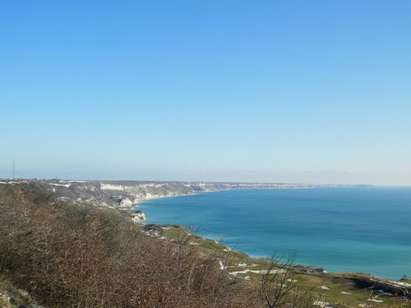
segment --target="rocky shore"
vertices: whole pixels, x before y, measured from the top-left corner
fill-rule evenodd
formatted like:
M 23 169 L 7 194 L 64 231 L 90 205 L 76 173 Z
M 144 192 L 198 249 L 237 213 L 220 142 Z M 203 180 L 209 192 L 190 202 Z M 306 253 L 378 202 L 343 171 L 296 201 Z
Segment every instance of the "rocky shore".
M 257 283 L 260 276 L 266 274 L 271 260 L 252 258 L 240 252 L 233 251 L 229 248 L 215 241 L 199 237 L 178 226 L 169 225 L 165 226 L 140 224 L 145 218 L 144 213 L 138 210 L 133 210 L 136 204 L 145 200 L 232 189 L 257 188 L 266 188 L 277 189 L 286 188 L 285 184 L 260 184 L 248 185 L 225 183 L 193 183 L 171 182 L 137 182 L 123 181 L 119 182 L 107 181 L 98 182 L 94 181 L 34 180 L 20 180 L 16 181 L 6 180 L 0 180 L 0 185 L 16 185 L 29 183 L 57 199 L 71 203 L 86 204 L 97 207 L 106 207 L 118 210 L 131 218 L 146 235 L 165 241 L 179 241 L 184 238 L 184 244 L 198 247 L 202 253 L 217 255 L 221 258 L 221 270 L 227 271 L 232 278 Z M 384 307 L 393 307 L 392 304 L 401 301 L 405 298 L 411 299 L 411 283 L 405 280 L 395 281 L 363 274 L 345 273 L 327 273 L 321 268 L 315 268 L 298 265 L 292 265 L 296 277 L 290 282 L 299 284 L 304 288 L 314 289 L 327 300 L 317 302 L 319 307 L 341 307 L 330 303 L 342 302 L 349 303 L 348 307 L 370 307 L 377 305 Z M 294 186 L 291 188 L 305 188 L 302 186 Z
M 359 273 L 329 273 L 322 268 L 293 264 L 288 264 L 293 273 L 294 278 L 288 281 L 301 285 L 305 288 L 317 291 L 321 298 L 328 299 L 323 301 L 317 301 L 314 306 L 325 307 L 377 307 L 397 307 L 395 303 L 399 301 L 402 303 L 411 301 L 411 282 L 404 280 L 396 281 Z M 143 232 L 147 235 L 165 241 L 180 241 L 184 238 L 186 243 L 197 247 L 205 253 L 219 255 L 221 259 L 220 269 L 227 272 L 232 278 L 258 283 L 263 275 L 282 269 L 269 269 L 272 259 L 254 258 L 240 252 L 232 250 L 228 247 L 216 241 L 200 237 L 177 225 L 165 225 L 147 224 L 142 226 Z
M 236 189 L 296 189 L 311 188 L 314 186 L 309 185 L 278 183 L 231 183 L 209 182 L 170 182 L 148 181 L 79 181 L 55 179 L 55 180 L 6 180 L 0 180 L 0 184 L 16 185 L 20 183 L 34 183 L 41 186 L 46 191 L 56 196 L 59 200 L 72 202 L 82 204 L 86 203 L 98 207 L 107 207 L 130 213 L 134 222 L 139 223 L 145 220 L 145 215 L 141 211 L 135 212 L 134 210 L 138 204 L 144 201 L 154 199 L 220 191 Z

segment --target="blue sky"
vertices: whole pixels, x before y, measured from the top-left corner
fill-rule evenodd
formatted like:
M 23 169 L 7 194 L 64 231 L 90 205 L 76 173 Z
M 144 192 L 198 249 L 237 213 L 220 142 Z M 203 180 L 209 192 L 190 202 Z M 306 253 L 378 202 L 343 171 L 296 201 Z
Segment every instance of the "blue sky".
M 181 1 L 9 1 L 0 3 L 0 177 L 10 177 L 12 160 L 16 161 L 18 177 L 53 177 L 81 179 L 135 179 L 304 182 L 309 183 L 362 183 L 411 185 L 411 2 L 407 0 L 281 1 L 201 0 Z

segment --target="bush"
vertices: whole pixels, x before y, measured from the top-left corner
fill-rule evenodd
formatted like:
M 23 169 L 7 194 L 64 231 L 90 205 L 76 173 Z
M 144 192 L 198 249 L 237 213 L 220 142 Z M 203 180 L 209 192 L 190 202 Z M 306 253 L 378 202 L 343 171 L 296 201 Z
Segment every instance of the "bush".
M 22 185 L 0 185 L 0 271 L 15 283 L 17 287 L 25 289 L 42 304 L 52 307 L 238 307 L 291 307 L 298 307 L 296 300 L 304 303 L 297 290 L 286 290 L 278 289 L 278 284 L 283 285 L 285 280 L 290 278 L 289 274 L 273 276 L 264 275 L 260 289 L 254 285 L 230 278 L 225 271 L 220 270 L 217 257 L 205 257 L 199 253 L 196 247 L 187 244 L 184 239 L 175 242 L 159 240 L 146 235 L 126 217 L 114 210 L 75 205 L 56 200 L 39 184 L 34 183 Z M 309 307 L 305 301 L 304 307 Z
M 215 258 L 200 258 L 193 247 L 182 242 L 172 243 L 149 238 L 127 219 L 116 211 L 85 207 L 59 202 L 42 193 L 42 188 L 31 184 L 19 189 L 17 186 L 1 185 L 0 248 L 0 270 L 9 275 L 18 286 L 27 290 L 44 304 L 54 307 L 65 306 L 90 307 L 250 307 L 251 302 L 234 296 L 235 291 L 231 290 L 230 283 L 223 272 L 219 270 Z

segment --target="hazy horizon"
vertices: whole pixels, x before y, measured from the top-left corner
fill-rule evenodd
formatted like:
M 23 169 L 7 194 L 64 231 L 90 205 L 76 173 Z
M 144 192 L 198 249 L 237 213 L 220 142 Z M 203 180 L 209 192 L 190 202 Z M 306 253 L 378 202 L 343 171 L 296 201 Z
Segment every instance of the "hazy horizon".
M 0 51 L 0 178 L 12 177 L 12 161 L 16 161 L 16 177 L 35 178 L 167 180 L 194 181 L 273 182 L 331 184 L 411 185 L 411 91 L 411 44 L 410 1 L 304 1 L 300 0 L 284 1 L 154 1 L 146 2 L 124 1 L 79 1 L 59 2 L 49 1 L 5 1 L 0 12 L 0 37 L 4 43 Z
M 0 180 L 16 181 L 21 180 L 34 180 L 45 181 L 54 180 L 80 182 L 84 181 L 111 182 L 109 181 L 118 182 L 159 182 L 169 183 L 174 182 L 187 182 L 226 183 L 233 183 L 256 184 L 282 184 L 299 185 L 328 186 L 326 185 L 332 186 L 336 185 L 345 186 L 359 186 L 382 187 L 411 187 L 411 185 L 405 184 L 386 184 L 380 183 L 378 184 L 354 182 L 350 183 L 338 182 L 332 183 L 299 181 L 301 182 L 283 181 L 259 181 L 228 179 L 230 178 L 217 180 L 211 178 L 209 179 L 195 178 L 197 177 L 189 178 L 182 178 L 178 179 L 174 178 L 142 178 L 134 177 L 125 178 L 117 177 L 111 178 L 99 177 L 95 178 L 91 177 L 85 178 L 81 178 L 77 177 L 73 178 L 49 176 L 48 177 L 28 176 L 24 177 L 0 176 Z

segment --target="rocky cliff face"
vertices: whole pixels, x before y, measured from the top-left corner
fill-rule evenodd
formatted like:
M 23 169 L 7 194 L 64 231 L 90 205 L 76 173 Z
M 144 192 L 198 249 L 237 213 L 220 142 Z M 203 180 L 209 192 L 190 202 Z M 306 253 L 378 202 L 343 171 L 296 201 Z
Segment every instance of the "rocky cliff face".
M 96 206 L 109 207 L 127 210 L 131 208 L 140 202 L 146 200 L 164 197 L 170 197 L 182 195 L 188 195 L 203 192 L 230 189 L 230 187 L 224 184 L 202 183 L 164 182 L 145 182 L 123 181 L 103 181 L 99 182 L 95 181 L 77 182 L 78 181 L 48 180 L 41 183 L 47 187 L 47 189 L 61 199 L 84 203 L 85 202 Z
M 2 184 L 16 185 L 22 182 L 34 182 L 38 185 L 42 185 L 44 190 L 54 195 L 61 200 L 65 200 L 80 203 L 87 203 L 95 206 L 117 208 L 117 209 L 130 210 L 137 204 L 142 201 L 151 199 L 184 195 L 233 189 L 248 189 L 252 188 L 259 189 L 303 188 L 308 186 L 289 184 L 276 184 L 224 183 L 202 182 L 164 182 L 142 181 L 75 181 L 61 180 L 57 180 L 15 181 L 2 180 Z
M 53 196 L 58 200 L 65 201 L 76 204 L 87 204 L 98 207 L 106 207 L 120 210 L 129 214 L 132 221 L 138 224 L 145 221 L 145 215 L 140 211 L 133 210 L 137 204 L 145 200 L 167 197 L 196 194 L 206 192 L 220 191 L 232 189 L 267 188 L 273 189 L 288 188 L 301 188 L 304 186 L 299 186 L 287 184 L 261 184 L 227 183 L 197 182 L 164 182 L 142 181 L 75 181 L 54 179 L 56 180 L 0 180 L 0 185 L 16 185 L 30 183 L 39 186 L 40 190 Z

